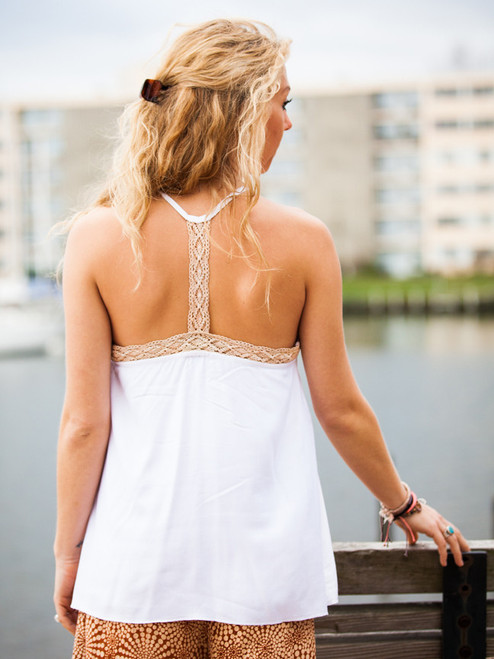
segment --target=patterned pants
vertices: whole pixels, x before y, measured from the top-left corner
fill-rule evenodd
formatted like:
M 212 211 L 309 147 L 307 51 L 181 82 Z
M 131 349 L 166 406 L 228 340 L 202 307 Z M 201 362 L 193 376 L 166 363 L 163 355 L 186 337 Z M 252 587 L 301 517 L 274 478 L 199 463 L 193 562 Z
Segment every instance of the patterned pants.
M 101 620 L 79 612 L 72 659 L 316 659 L 314 619 L 259 626 L 229 624 L 211 621 L 185 621 L 139 624 L 118 623 Z

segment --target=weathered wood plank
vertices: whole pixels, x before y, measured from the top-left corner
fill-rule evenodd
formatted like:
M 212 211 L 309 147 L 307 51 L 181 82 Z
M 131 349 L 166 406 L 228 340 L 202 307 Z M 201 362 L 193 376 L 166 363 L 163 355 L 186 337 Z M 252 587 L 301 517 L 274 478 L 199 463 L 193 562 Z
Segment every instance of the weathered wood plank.
M 379 632 L 407 630 L 440 630 L 442 625 L 442 602 L 414 602 L 410 603 L 347 605 L 337 605 L 330 608 L 328 616 L 316 619 L 316 635 L 321 635 L 325 633 Z
M 407 550 L 404 542 L 390 543 L 388 547 L 378 542 L 371 543 L 334 543 L 335 558 L 339 580 L 339 590 L 341 595 L 351 595 L 415 593 L 433 593 L 442 592 L 442 569 L 439 563 L 436 545 L 432 542 L 421 542 Z M 494 592 L 494 540 L 471 541 L 471 549 L 488 552 L 487 571 L 487 589 Z
M 359 645 L 372 642 L 402 642 L 409 641 L 414 639 L 424 641 L 436 640 L 441 638 L 441 630 L 415 630 L 413 631 L 395 631 L 372 633 L 374 632 L 364 633 L 348 633 L 334 634 L 328 633 L 320 635 L 319 640 L 321 644 L 330 643 L 334 646 L 343 645 L 351 642 Z
M 365 604 L 337 605 L 330 607 L 328 615 L 315 620 L 316 636 L 326 633 L 343 633 L 358 632 L 442 629 L 442 602 L 399 602 L 390 604 L 381 603 Z M 494 628 L 494 601 L 487 601 L 487 628 Z
M 357 644 L 351 640 L 343 641 L 337 644 L 327 643 L 323 645 L 318 643 L 316 653 L 317 659 L 353 659 L 357 658 L 362 659 L 397 659 L 397 656 L 401 659 L 441 659 L 442 653 L 442 643 L 441 638 L 427 639 L 402 638 L 398 639 L 374 641 L 370 640 L 363 641 Z
M 333 638 L 329 635 L 316 639 L 317 651 L 317 659 L 362 659 L 397 659 L 442 659 L 442 641 L 439 633 L 419 636 L 417 632 L 410 632 L 409 634 L 391 633 L 387 636 L 381 635 L 374 639 L 372 635 L 337 635 Z M 487 657 L 493 658 L 494 653 L 494 635 L 490 634 L 487 639 Z

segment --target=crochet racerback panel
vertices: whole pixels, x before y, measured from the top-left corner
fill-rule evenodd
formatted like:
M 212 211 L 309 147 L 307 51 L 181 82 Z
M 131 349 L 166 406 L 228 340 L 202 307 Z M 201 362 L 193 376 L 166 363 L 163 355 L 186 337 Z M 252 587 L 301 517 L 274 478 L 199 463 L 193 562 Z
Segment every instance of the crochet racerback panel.
M 209 292 L 210 224 L 213 218 L 228 204 L 239 191 L 235 191 L 222 200 L 210 213 L 200 216 L 189 215 L 173 198 L 162 192 L 163 198 L 175 209 L 186 222 L 188 231 L 189 269 L 189 304 L 187 332 L 143 344 L 123 346 L 113 345 L 112 352 L 112 360 L 116 362 L 141 360 L 184 352 L 199 350 L 239 357 L 264 363 L 281 364 L 295 360 L 299 352 L 299 344 L 286 348 L 277 348 L 257 345 L 210 333 Z

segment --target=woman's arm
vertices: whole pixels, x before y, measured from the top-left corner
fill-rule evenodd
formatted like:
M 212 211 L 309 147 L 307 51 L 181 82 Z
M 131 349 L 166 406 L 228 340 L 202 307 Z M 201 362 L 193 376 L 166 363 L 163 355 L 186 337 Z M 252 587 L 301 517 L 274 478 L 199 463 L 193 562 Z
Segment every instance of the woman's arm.
M 302 354 L 315 413 L 328 437 L 347 464 L 374 495 L 390 509 L 398 508 L 403 502 L 406 492 L 388 451 L 375 415 L 360 391 L 353 376 L 345 347 L 342 318 L 341 274 L 339 263 L 330 234 L 322 223 L 313 223 L 305 239 L 311 243 L 305 246 L 305 253 L 310 255 L 306 267 L 306 301 L 300 324 L 299 332 Z M 406 518 L 413 531 L 428 534 L 437 544 L 442 565 L 446 563 L 447 543 L 442 531 L 450 524 L 436 511 L 428 506 L 424 506 L 423 511 Z M 461 552 L 469 547 L 457 529 L 455 534 L 447 538 L 457 564 L 462 564 Z
M 99 484 L 110 431 L 110 379 L 111 329 L 107 311 L 100 297 L 93 274 L 97 257 L 90 218 L 82 218 L 73 228 L 68 239 L 64 266 L 63 285 L 66 328 L 66 392 L 59 434 L 57 482 L 57 528 L 54 549 L 56 561 L 55 606 L 60 622 L 74 634 L 77 613 L 70 606 L 81 548 L 88 519 Z

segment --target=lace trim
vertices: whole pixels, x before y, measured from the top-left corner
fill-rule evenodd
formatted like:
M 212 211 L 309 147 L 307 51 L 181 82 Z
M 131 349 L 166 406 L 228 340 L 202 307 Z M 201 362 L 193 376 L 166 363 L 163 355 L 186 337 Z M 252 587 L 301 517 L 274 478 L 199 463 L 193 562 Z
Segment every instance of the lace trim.
M 202 331 L 208 333 L 210 326 L 209 301 L 209 266 L 210 244 L 209 237 L 210 221 L 199 223 L 187 221 L 189 240 L 189 301 L 188 324 L 188 332 Z
M 222 336 L 200 332 L 188 332 L 163 339 L 150 342 L 144 344 L 124 346 L 113 345 L 112 352 L 112 360 L 116 362 L 133 361 L 152 358 L 190 351 L 205 351 L 234 356 L 263 363 L 278 364 L 288 363 L 296 359 L 300 349 L 298 343 L 292 348 L 275 348 L 264 346 L 260 346 Z

